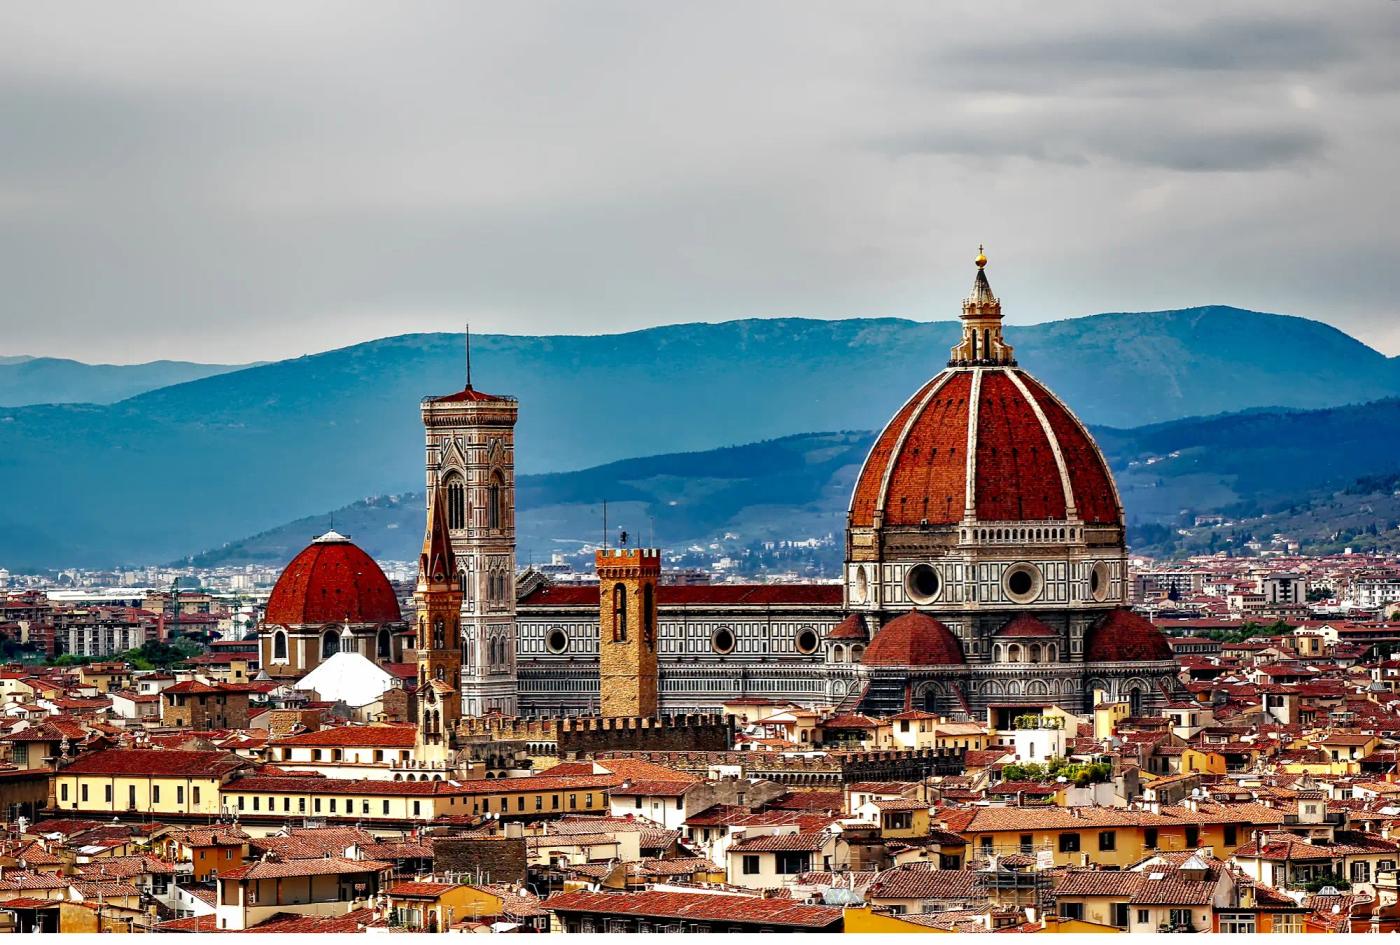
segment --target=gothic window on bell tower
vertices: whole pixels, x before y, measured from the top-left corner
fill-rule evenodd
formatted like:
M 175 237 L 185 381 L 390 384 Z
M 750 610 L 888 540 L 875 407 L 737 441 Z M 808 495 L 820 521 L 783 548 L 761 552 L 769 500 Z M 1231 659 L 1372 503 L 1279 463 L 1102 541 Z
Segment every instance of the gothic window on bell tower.
M 459 530 L 467 527 L 468 521 L 465 485 L 460 475 L 453 473 L 446 478 L 447 517 L 449 529 Z
M 433 630 L 433 649 L 438 650 L 446 648 L 445 629 L 445 624 L 442 618 L 438 618 L 434 623 Z
M 488 489 L 488 529 L 499 532 L 504 526 L 505 517 L 503 505 L 504 499 L 504 479 L 500 470 L 493 470 L 491 474 Z

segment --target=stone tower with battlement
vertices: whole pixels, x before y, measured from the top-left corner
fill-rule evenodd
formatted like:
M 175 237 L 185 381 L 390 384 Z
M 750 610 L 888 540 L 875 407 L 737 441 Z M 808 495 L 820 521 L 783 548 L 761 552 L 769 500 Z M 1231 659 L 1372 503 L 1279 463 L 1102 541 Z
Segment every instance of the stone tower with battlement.
M 519 408 L 515 398 L 482 393 L 468 384 L 461 392 L 423 400 L 421 409 L 426 441 L 426 486 L 429 497 L 441 492 L 461 596 L 460 652 L 462 713 L 473 716 L 497 711 L 511 716 L 517 712 L 515 581 L 516 552 L 514 474 L 514 429 Z
M 601 715 L 605 717 L 655 717 L 658 713 L 657 597 L 656 590 L 662 571 L 659 549 L 602 549 L 596 553 L 596 566 L 599 579 L 599 678 Z

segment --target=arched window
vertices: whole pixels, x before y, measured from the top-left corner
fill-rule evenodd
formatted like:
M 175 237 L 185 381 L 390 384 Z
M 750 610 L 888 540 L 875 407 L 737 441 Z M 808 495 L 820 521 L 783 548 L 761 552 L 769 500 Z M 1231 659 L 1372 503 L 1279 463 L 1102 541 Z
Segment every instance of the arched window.
M 613 597 L 613 611 L 614 641 L 627 641 L 627 592 L 624 584 L 619 583 L 614 586 Z
M 1009 647 L 1008 655 L 1009 662 L 1015 663 L 1019 663 L 1023 662 L 1023 656 L 1022 647 L 1018 644 L 1014 644 Z
M 464 600 L 468 598 L 468 579 L 467 572 L 464 570 L 459 572 L 459 586 L 460 592 Z
M 377 655 L 383 659 L 390 659 L 392 655 L 391 648 L 391 636 L 387 628 L 381 628 L 378 634 L 377 641 Z
M 1029 661 L 1033 663 L 1037 663 L 1041 662 L 1041 648 L 1039 644 L 1031 644 L 1029 648 Z
M 273 634 L 273 659 L 284 660 L 288 658 L 287 649 L 287 641 L 286 632 L 279 630 Z
M 446 479 L 447 522 L 449 528 L 454 530 L 467 528 L 468 522 L 465 484 L 460 476 L 454 473 Z
M 488 527 L 493 530 L 499 530 L 504 527 L 504 479 L 500 470 L 492 471 L 488 488 Z
M 445 625 L 443 619 L 439 618 L 435 620 L 433 627 L 433 649 L 437 650 L 444 649 L 446 645 Z
M 649 649 L 655 647 L 654 604 L 654 588 L 652 584 L 648 583 L 643 586 L 643 610 L 642 614 L 644 639 Z
M 322 658 L 327 658 L 334 655 L 340 651 L 340 636 L 335 630 L 329 630 L 324 633 L 322 641 Z

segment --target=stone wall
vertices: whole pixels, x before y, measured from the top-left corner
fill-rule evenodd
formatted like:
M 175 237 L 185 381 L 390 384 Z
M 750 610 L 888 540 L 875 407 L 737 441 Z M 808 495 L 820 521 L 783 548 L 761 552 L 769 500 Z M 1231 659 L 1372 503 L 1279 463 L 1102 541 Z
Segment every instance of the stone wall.
M 728 751 L 733 746 L 734 724 L 732 717 L 697 715 L 678 716 L 611 718 L 567 718 L 560 721 L 557 733 L 558 750 L 561 757 L 583 757 L 609 751 Z

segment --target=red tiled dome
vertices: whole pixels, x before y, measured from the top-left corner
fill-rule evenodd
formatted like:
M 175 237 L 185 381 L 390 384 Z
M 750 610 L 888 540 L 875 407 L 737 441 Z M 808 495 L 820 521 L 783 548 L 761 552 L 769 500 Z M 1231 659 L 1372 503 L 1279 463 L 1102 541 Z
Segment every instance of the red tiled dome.
M 1037 618 L 1029 614 L 1021 614 L 1009 621 L 995 632 L 992 636 L 1021 638 L 1032 637 L 1057 637 L 1058 635 L 1052 628 Z
M 977 518 L 983 521 L 1052 521 L 1065 519 L 1071 502 L 1083 522 L 1093 524 L 1122 524 L 1117 496 L 1107 464 L 1084 426 L 1042 385 L 1015 366 L 950 367 L 930 381 L 896 413 L 875 442 L 858 479 L 849 511 L 852 527 L 942 525 L 962 522 L 968 502 L 968 450 L 974 450 L 975 479 L 970 498 Z M 975 422 L 969 405 L 977 372 L 980 376 Z M 1063 477 L 1056 455 L 1057 447 L 1064 464 Z
M 847 640 L 864 641 L 868 639 L 868 632 L 866 623 L 863 616 L 857 613 L 847 617 L 827 634 L 827 640 Z
M 915 609 L 894 619 L 879 630 L 863 655 L 861 663 L 873 666 L 913 666 L 960 665 L 965 663 L 962 647 L 956 636 L 943 623 Z
M 1147 619 L 1126 608 L 1117 608 L 1104 615 L 1088 631 L 1085 655 L 1085 662 L 1132 662 L 1173 660 L 1173 652 L 1161 631 Z
M 331 532 L 314 541 L 291 561 L 278 580 L 268 601 L 265 619 L 266 623 L 286 626 L 333 623 L 371 624 L 400 622 L 402 618 L 396 594 L 383 572 L 370 556 L 343 536 Z

